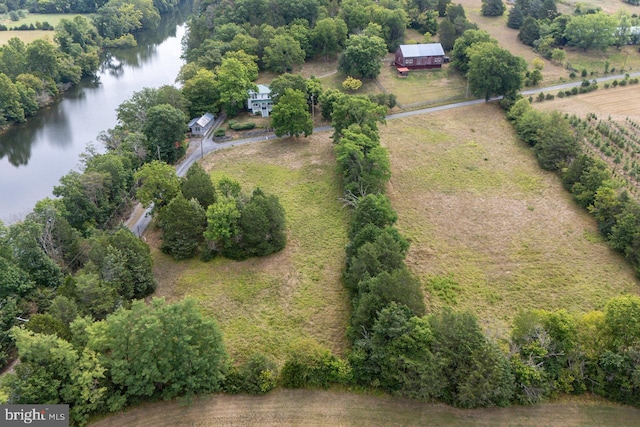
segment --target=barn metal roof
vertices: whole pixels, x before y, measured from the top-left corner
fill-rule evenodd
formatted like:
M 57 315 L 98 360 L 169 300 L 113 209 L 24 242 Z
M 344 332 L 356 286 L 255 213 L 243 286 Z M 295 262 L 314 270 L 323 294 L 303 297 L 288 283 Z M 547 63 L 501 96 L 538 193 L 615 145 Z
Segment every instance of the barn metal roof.
M 211 113 L 205 113 L 198 121 L 197 119 L 197 124 L 202 127 L 206 127 L 210 121 L 214 119 L 214 115 Z
M 429 43 L 427 44 L 422 44 L 400 45 L 400 49 L 402 53 L 403 57 L 415 57 L 438 56 L 444 56 L 444 51 L 440 43 Z

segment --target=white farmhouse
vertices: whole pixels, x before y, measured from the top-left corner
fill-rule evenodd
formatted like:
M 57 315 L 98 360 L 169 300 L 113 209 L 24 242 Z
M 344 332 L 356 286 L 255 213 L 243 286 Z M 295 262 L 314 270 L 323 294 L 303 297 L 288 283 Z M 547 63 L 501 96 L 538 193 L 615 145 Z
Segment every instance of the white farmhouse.
M 269 87 L 265 85 L 257 85 L 258 91 L 249 91 L 249 97 L 247 101 L 247 108 L 251 113 L 255 115 L 260 114 L 264 117 L 268 117 L 270 112 L 272 111 L 273 103 L 271 97 L 271 92 Z

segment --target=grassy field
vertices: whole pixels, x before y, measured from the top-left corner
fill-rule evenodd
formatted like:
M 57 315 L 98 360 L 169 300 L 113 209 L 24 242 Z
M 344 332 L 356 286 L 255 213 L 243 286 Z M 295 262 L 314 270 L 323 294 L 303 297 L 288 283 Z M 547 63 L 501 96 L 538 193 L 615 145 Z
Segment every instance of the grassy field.
M 555 175 L 540 170 L 529 148 L 517 141 L 501 110 L 495 105 L 481 105 L 428 115 L 390 121 L 382 130 L 381 140 L 390 149 L 392 177 L 388 194 L 399 215 L 399 227 L 412 241 L 407 260 L 409 266 L 420 278 L 425 288 L 427 306 L 432 310 L 447 306 L 470 311 L 478 315 L 490 335 L 504 336 L 517 310 L 534 308 L 553 309 L 565 308 L 571 312 L 582 312 L 602 307 L 609 297 L 626 293 L 638 293 L 638 282 L 623 258 L 612 251 L 601 241 L 595 223 L 587 212 L 576 206 Z
M 26 13 L 26 16 L 17 21 L 11 21 L 8 14 L 0 15 L 0 23 L 10 28 L 22 25 L 23 24 L 29 25 L 38 23 L 47 22 L 56 27 L 62 18 L 71 19 L 78 14 L 36 14 Z M 0 31 L 0 45 L 4 44 L 12 38 L 16 37 L 22 39 L 25 43 L 29 43 L 37 39 L 47 38 L 53 42 L 54 31 L 49 31 L 35 30 L 33 31 Z
M 129 427 L 190 425 L 197 426 L 354 426 L 513 426 L 532 427 L 545 426 L 568 427 L 637 426 L 640 418 L 640 410 L 586 397 L 533 406 L 521 407 L 462 410 L 439 404 L 432 404 L 396 398 L 360 395 L 343 392 L 304 390 L 276 390 L 265 396 L 236 396 L 218 395 L 197 399 L 193 404 L 188 406 L 175 401 L 147 404 L 91 424 L 96 427 L 125 426 Z
M 242 360 L 255 351 L 263 352 L 282 362 L 292 348 L 307 343 L 317 343 L 341 355 L 346 347 L 345 331 L 348 317 L 348 297 L 340 279 L 344 258 L 348 213 L 337 200 L 340 195 L 339 184 L 335 176 L 335 164 L 328 132 L 305 139 L 293 140 L 287 139 L 255 144 L 215 153 L 206 159 L 203 165 L 216 181 L 224 175 L 240 180 L 246 193 L 258 186 L 268 193 L 277 194 L 286 211 L 288 240 L 285 250 L 271 256 L 238 262 L 220 258 L 205 264 L 197 259 L 179 263 L 154 250 L 155 274 L 160 283 L 156 294 L 174 300 L 189 295 L 196 298 L 207 313 L 217 318 L 222 328 L 229 353 L 237 360 Z

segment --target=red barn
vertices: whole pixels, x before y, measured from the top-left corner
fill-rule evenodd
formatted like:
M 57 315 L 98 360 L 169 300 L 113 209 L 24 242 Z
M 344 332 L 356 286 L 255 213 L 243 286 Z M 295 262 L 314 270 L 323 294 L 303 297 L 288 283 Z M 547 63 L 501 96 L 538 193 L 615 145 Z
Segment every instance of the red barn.
M 405 67 L 411 69 L 417 69 L 440 68 L 445 61 L 445 54 L 441 44 L 439 43 L 429 43 L 424 44 L 400 45 L 395 55 L 395 65 L 398 67 Z

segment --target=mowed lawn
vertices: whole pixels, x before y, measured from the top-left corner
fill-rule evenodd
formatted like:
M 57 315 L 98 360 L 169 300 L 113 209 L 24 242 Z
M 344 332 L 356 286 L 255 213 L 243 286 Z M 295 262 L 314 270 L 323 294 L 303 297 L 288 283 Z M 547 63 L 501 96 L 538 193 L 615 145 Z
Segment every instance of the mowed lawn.
M 398 227 L 411 241 L 407 263 L 424 285 L 427 305 L 431 311 L 447 306 L 476 313 L 490 335 L 505 336 L 517 310 L 538 308 L 551 310 L 564 308 L 571 312 L 582 312 L 603 307 L 609 298 L 625 293 L 638 293 L 638 283 L 631 269 L 620 255 L 613 252 L 601 241 L 595 223 L 587 212 L 576 206 L 556 175 L 540 170 L 530 149 L 517 139 L 502 110 L 494 105 L 485 104 L 427 115 L 390 121 L 382 129 L 382 142 L 389 148 L 392 165 L 392 177 L 388 194 L 399 216 Z
M 346 346 L 345 332 L 349 313 L 347 293 L 341 281 L 349 211 L 337 200 L 341 195 L 329 132 L 305 138 L 267 141 L 214 153 L 205 159 L 203 165 L 216 181 L 226 175 L 241 182 L 244 192 L 249 193 L 256 187 L 278 196 L 286 212 L 288 243 L 282 252 L 266 257 L 237 262 L 222 258 L 205 263 L 197 259 L 178 263 L 155 249 L 155 274 L 159 282 L 156 294 L 172 300 L 190 296 L 198 300 L 206 313 L 215 317 L 220 323 L 229 353 L 238 361 L 246 359 L 254 352 L 262 352 L 282 363 L 292 349 L 300 345 L 320 344 L 338 354 L 343 354 Z

